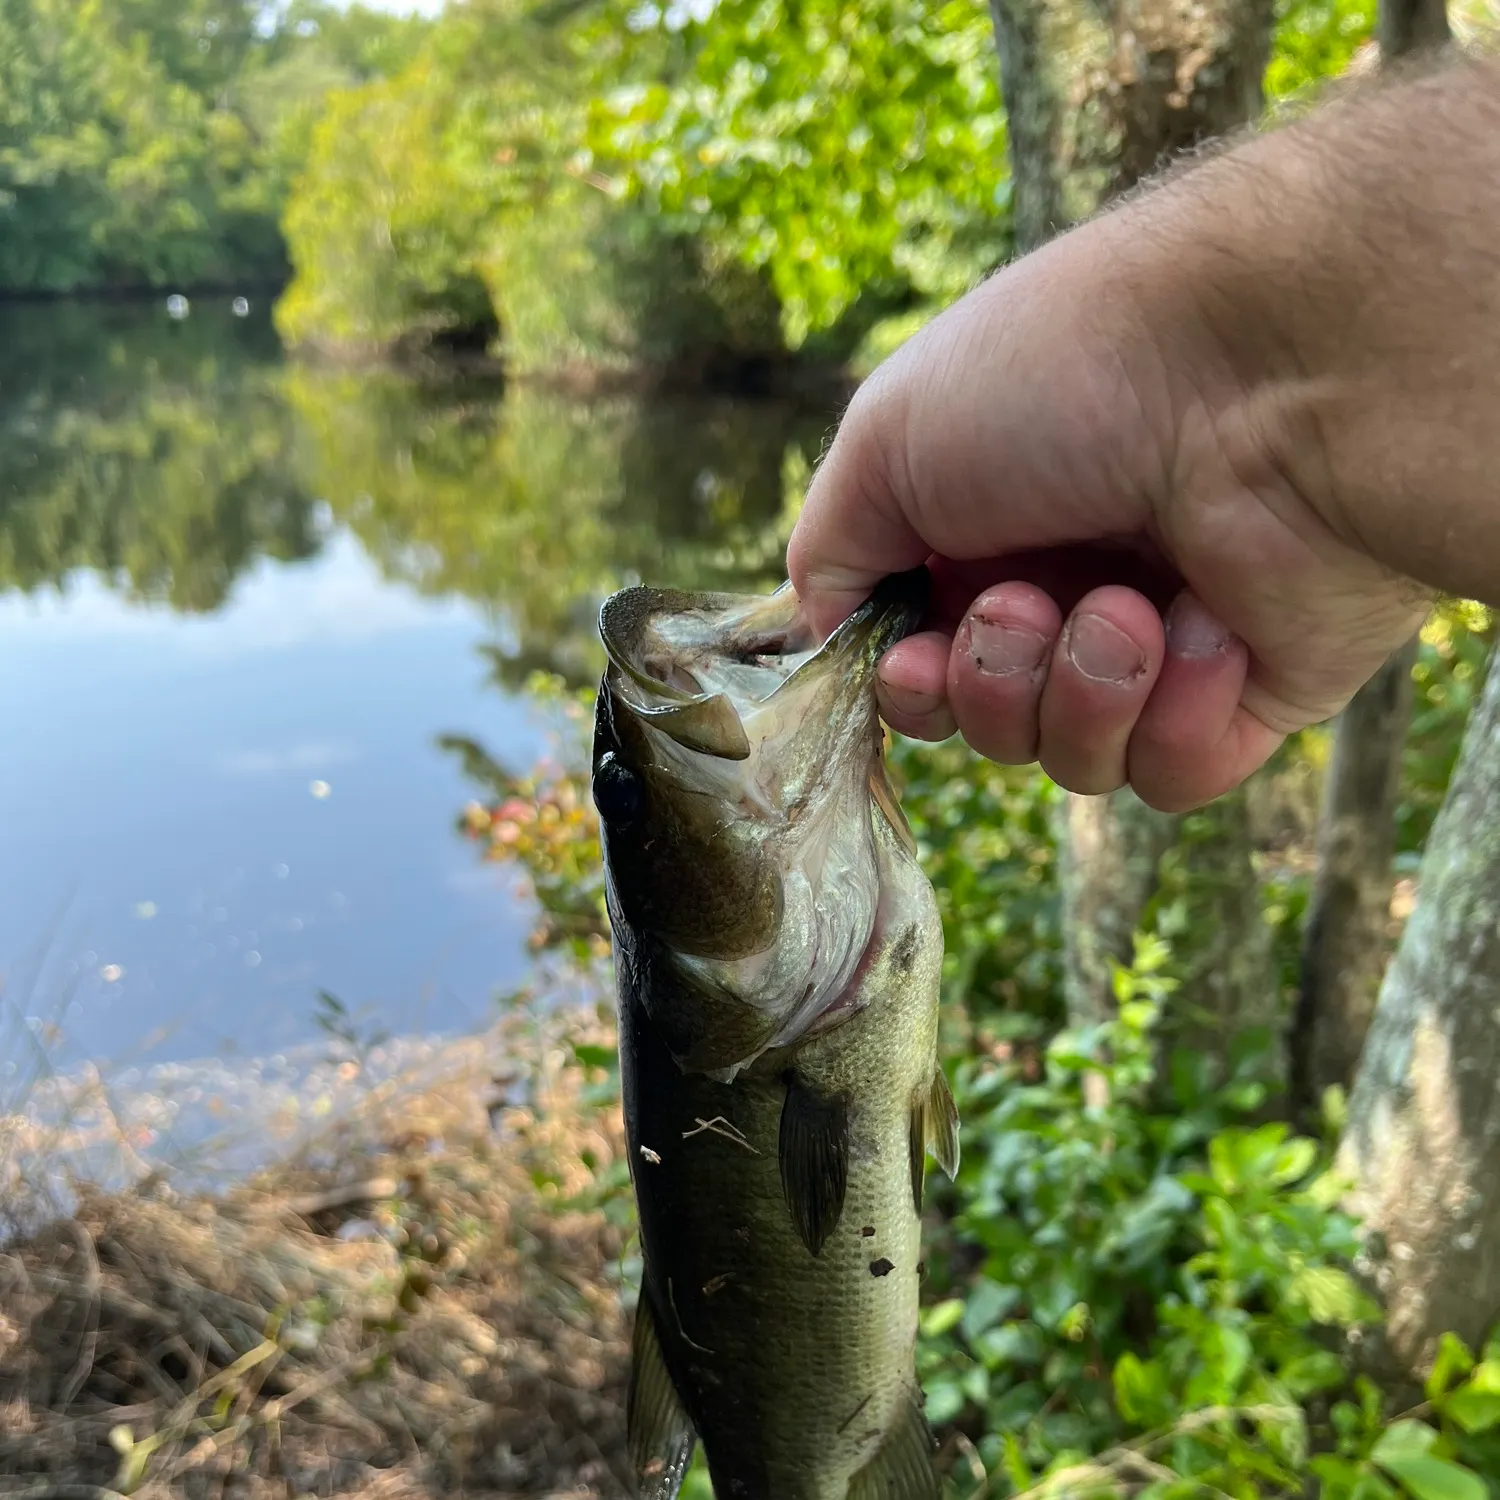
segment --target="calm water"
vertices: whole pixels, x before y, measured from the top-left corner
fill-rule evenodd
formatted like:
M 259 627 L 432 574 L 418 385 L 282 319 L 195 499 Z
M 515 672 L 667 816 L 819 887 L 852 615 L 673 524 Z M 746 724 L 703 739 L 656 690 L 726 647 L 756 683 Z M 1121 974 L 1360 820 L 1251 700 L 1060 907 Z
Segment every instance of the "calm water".
M 464 735 L 516 770 L 573 749 L 559 723 L 525 694 L 529 671 L 541 667 L 582 683 L 597 670 L 591 618 L 603 592 L 636 575 L 705 585 L 777 574 L 785 510 L 830 415 L 761 402 L 597 400 L 287 365 L 261 309 L 243 319 L 201 302 L 179 323 L 162 308 L 0 307 L 0 1067 L 41 1040 L 58 1066 L 268 1055 L 316 1038 L 315 995 L 327 990 L 372 1028 L 449 1033 L 486 1021 L 498 995 L 524 978 L 531 911 L 513 872 L 482 862 L 454 828 L 463 804 L 478 793 L 441 737 Z

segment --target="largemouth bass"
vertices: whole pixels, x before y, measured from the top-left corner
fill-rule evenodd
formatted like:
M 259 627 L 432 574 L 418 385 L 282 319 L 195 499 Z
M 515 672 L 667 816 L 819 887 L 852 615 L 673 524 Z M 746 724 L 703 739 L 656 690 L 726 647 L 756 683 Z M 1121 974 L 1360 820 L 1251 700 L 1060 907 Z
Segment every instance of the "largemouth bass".
M 811 638 L 789 586 L 759 598 L 629 588 L 606 601 L 599 624 L 609 659 L 597 701 L 592 784 L 601 822 L 618 989 L 623 1102 L 644 1261 L 628 1405 L 629 1446 L 643 1500 L 672 1500 L 700 1437 L 718 1500 L 931 1500 L 940 1493 L 914 1365 L 925 1153 L 953 1173 L 958 1157 L 956 1110 L 936 1058 L 941 931 L 935 900 L 886 772 L 874 688 L 878 658 L 919 622 L 926 574 L 892 577 L 822 645 Z

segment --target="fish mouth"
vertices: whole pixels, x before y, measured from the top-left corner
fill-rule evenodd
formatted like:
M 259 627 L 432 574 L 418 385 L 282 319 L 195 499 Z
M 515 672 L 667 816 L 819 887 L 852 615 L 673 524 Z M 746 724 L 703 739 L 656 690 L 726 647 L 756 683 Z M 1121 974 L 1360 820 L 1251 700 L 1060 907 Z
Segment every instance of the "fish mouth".
M 880 657 L 920 626 L 930 594 L 930 576 L 925 567 L 887 576 L 825 640 L 817 641 L 790 583 L 763 597 L 687 593 L 639 586 L 614 593 L 601 608 L 599 629 L 618 687 L 634 714 L 691 750 L 731 760 L 746 759 L 752 748 L 743 721 L 776 706 L 775 700 L 826 692 L 851 706 L 869 692 Z

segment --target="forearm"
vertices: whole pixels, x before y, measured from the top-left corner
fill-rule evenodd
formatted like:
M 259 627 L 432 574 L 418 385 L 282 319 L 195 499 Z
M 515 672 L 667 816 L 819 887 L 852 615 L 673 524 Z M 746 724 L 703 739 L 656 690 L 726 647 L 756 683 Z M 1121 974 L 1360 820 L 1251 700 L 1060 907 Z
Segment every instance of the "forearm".
M 1457 65 L 1421 79 L 1371 88 L 1204 163 L 1119 215 L 1122 229 L 1139 213 L 1176 239 L 1180 251 L 1168 284 L 1148 294 L 1163 318 L 1181 317 L 1211 338 L 1224 380 L 1226 426 L 1258 445 L 1271 471 L 1298 493 L 1338 537 L 1429 587 L 1500 603 L 1500 66 L 1488 62 Z

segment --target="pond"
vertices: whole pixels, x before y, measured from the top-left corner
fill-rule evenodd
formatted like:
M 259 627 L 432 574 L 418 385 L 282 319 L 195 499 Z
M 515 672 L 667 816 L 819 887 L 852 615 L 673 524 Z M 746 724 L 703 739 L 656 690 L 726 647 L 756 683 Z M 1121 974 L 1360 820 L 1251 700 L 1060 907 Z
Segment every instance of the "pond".
M 527 690 L 537 670 L 583 685 L 599 670 L 593 616 L 606 591 L 636 576 L 707 586 L 775 580 L 790 510 L 833 408 L 723 399 L 571 398 L 537 386 L 310 367 L 283 358 L 264 306 L 237 311 L 224 299 L 197 299 L 176 319 L 163 304 L 0 307 L 0 1021 L 1 1062 L 13 1076 L 30 1050 L 57 1066 L 264 1057 L 315 1040 L 330 995 L 364 1028 L 447 1034 L 481 1025 L 525 974 L 532 909 L 512 870 L 484 862 L 458 829 L 464 803 L 480 794 L 450 740 L 469 740 L 512 769 L 578 753 L 577 732 Z

